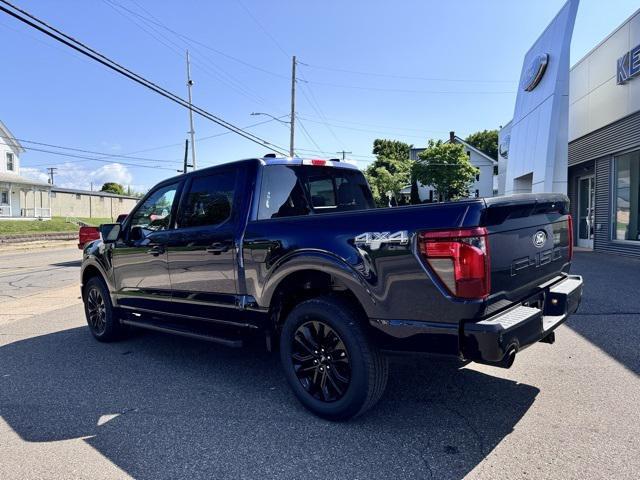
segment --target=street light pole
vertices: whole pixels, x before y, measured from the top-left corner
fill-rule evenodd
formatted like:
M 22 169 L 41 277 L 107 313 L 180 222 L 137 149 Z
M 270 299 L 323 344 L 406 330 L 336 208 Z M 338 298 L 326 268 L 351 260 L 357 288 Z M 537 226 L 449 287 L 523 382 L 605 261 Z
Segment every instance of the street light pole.
M 192 90 L 193 82 L 191 78 L 190 65 L 190 61 L 189 50 L 186 51 L 187 71 L 188 102 L 189 104 L 189 113 L 190 131 L 189 131 L 191 142 L 191 146 L 192 166 L 195 171 L 196 168 L 196 163 L 195 140 L 195 135 L 193 119 L 192 100 Z M 186 174 L 186 167 L 185 172 Z
M 290 149 L 289 153 L 290 157 L 294 157 L 294 147 L 295 125 L 295 97 L 296 75 L 296 57 L 295 54 L 292 58 L 292 68 L 291 91 L 291 105 L 290 128 Z

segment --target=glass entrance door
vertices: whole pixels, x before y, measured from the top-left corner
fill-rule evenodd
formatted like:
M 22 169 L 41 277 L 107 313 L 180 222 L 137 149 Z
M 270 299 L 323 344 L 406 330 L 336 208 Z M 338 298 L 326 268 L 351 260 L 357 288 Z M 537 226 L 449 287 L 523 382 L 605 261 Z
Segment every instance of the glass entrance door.
M 578 195 L 578 233 L 577 246 L 593 249 L 595 210 L 595 176 L 587 176 L 579 178 Z

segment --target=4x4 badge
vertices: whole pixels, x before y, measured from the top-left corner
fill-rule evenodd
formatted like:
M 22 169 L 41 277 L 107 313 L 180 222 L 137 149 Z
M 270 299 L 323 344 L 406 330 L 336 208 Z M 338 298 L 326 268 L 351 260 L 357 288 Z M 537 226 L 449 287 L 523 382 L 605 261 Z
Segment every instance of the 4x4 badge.
M 402 245 L 407 245 L 409 241 L 408 231 L 398 231 L 393 233 L 389 232 L 367 232 L 356 236 L 354 240 L 356 245 L 364 245 L 369 247 L 373 250 L 378 250 L 383 243 L 388 244 L 392 243 Z

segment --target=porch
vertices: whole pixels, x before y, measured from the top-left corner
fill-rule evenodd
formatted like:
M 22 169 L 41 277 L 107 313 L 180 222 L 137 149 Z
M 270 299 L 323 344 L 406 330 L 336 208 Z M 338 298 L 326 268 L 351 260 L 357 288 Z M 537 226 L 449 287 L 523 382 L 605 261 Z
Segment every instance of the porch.
M 0 220 L 5 219 L 23 219 L 27 220 L 40 219 L 51 219 L 51 189 L 50 185 L 40 182 L 33 181 L 16 176 L 16 179 L 10 178 L 8 182 L 5 174 L 0 183 Z

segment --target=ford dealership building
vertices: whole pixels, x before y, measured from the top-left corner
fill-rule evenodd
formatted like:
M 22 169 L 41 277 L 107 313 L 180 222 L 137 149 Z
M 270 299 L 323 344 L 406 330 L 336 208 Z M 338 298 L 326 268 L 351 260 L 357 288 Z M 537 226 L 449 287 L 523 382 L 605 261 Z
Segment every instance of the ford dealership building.
M 568 172 L 567 192 L 570 198 L 575 230 L 574 235 L 576 245 L 600 251 L 631 255 L 640 257 L 640 9 L 571 68 L 569 81 Z M 507 162 L 510 124 L 500 131 L 500 161 Z

